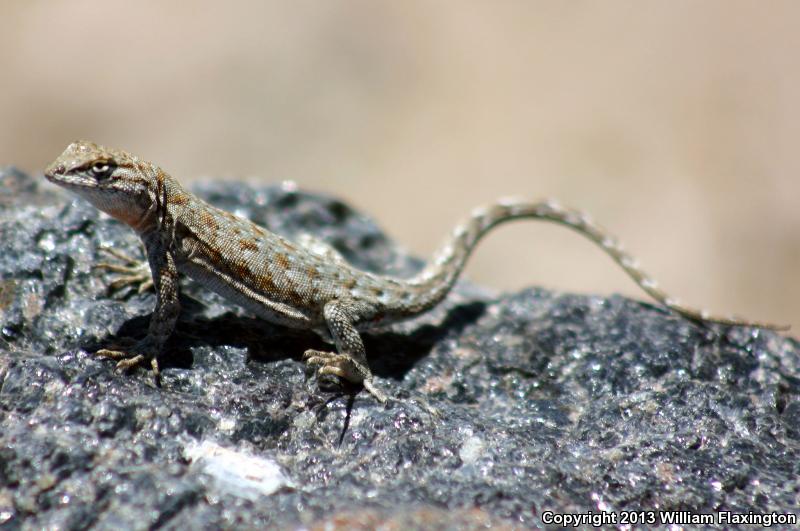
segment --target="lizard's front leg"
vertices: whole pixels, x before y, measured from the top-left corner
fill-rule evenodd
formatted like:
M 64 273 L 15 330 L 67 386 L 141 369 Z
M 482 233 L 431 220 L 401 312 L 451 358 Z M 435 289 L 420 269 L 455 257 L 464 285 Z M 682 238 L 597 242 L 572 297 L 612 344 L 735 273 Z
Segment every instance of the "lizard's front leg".
M 109 349 L 101 349 L 95 354 L 117 360 L 117 369 L 126 370 L 144 363 L 148 361 L 157 379 L 159 374 L 158 357 L 174 328 L 180 309 L 178 298 L 179 291 L 178 274 L 173 253 L 168 242 L 162 237 L 156 234 L 144 240 L 152 277 L 156 290 L 156 305 L 150 320 L 147 336 L 128 349 L 123 350 Z
M 365 389 L 383 403 L 387 402 L 388 398 L 385 394 L 375 387 L 372 374 L 367 363 L 365 349 L 359 333 L 355 326 L 359 318 L 369 308 L 363 308 L 361 304 L 354 301 L 342 300 L 334 300 L 326 304 L 324 308 L 324 317 L 330 332 L 334 340 L 338 353 L 313 350 L 307 350 L 303 357 L 309 367 L 318 367 L 317 374 L 322 375 L 331 375 L 339 377 L 356 384 L 360 383 L 364 385 Z

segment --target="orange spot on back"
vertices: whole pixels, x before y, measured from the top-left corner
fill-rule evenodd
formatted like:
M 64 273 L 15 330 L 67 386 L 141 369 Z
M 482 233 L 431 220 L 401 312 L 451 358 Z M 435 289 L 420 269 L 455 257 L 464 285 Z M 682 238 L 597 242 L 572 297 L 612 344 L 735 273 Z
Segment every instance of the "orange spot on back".
M 188 203 L 189 201 L 189 196 L 186 194 L 184 194 L 179 193 L 174 195 L 170 198 L 170 202 L 173 204 L 178 205 L 184 205 Z
M 275 258 L 276 265 L 282 269 L 288 269 L 290 264 L 289 260 L 286 254 L 278 253 Z
M 239 242 L 240 247 L 244 250 L 257 251 L 258 249 L 258 245 L 251 240 L 243 239 L 242 238 Z
M 202 211 L 200 214 L 200 221 L 202 225 L 214 231 L 218 230 L 219 226 L 217 222 L 212 214 L 206 211 Z

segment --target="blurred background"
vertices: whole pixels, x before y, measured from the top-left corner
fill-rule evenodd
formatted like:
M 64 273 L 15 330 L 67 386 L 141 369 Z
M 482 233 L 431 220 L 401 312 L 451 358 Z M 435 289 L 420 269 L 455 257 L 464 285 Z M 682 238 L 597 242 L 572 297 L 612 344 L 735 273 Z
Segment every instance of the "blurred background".
M 800 150 L 795 149 L 800 133 L 800 3 L 795 1 L 681 0 L 666 2 L 502 1 L 498 2 L 242 1 L 3 0 L 0 6 L 0 162 L 38 173 L 74 139 L 83 138 L 126 149 L 158 164 L 184 182 L 214 178 L 269 182 L 293 179 L 303 188 L 333 193 L 376 218 L 391 236 L 416 255 L 429 256 L 456 222 L 473 207 L 501 196 L 551 197 L 584 210 L 617 235 L 662 285 L 684 301 L 716 311 L 800 326 Z M 466 271 L 471 280 L 505 291 L 536 285 L 572 291 L 643 296 L 600 250 L 566 229 L 539 223 L 520 223 L 502 229 L 483 242 Z

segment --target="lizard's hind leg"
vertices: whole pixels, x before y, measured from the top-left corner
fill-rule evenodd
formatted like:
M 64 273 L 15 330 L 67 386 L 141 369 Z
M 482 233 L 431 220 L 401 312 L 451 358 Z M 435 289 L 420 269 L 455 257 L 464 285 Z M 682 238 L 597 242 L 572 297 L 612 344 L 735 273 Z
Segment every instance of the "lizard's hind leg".
M 97 248 L 103 252 L 108 254 L 117 259 L 121 260 L 125 265 L 116 264 L 107 262 L 101 262 L 93 266 L 97 269 L 103 269 L 120 275 L 109 284 L 109 292 L 113 292 L 129 286 L 135 287 L 138 293 L 143 293 L 154 288 L 150 267 L 147 261 L 134 258 L 123 252 L 108 246 L 102 245 Z
M 304 354 L 303 359 L 309 367 L 318 367 L 317 375 L 331 375 L 339 377 L 356 384 L 361 383 L 365 389 L 378 399 L 382 403 L 387 402 L 388 397 L 374 386 L 372 374 L 367 363 L 365 349 L 360 335 L 355 326 L 359 315 L 364 314 L 363 310 L 369 310 L 355 301 L 336 300 L 326 303 L 324 310 L 324 316 L 330 332 L 334 340 L 338 352 L 328 352 L 308 349 Z

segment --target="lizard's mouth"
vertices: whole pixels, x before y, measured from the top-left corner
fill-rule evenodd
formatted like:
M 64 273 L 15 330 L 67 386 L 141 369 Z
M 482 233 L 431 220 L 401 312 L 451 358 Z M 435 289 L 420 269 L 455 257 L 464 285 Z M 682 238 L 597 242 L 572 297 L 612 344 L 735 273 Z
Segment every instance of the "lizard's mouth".
M 66 173 L 64 168 L 62 166 L 54 168 L 48 168 L 44 173 L 45 178 L 49 181 L 60 186 L 75 188 L 81 188 L 86 186 L 92 184 L 91 179 L 77 175 Z
M 56 182 L 59 177 L 65 173 L 65 169 L 63 165 L 60 165 L 55 167 L 51 166 L 44 171 L 44 175 L 48 180 L 52 182 Z

